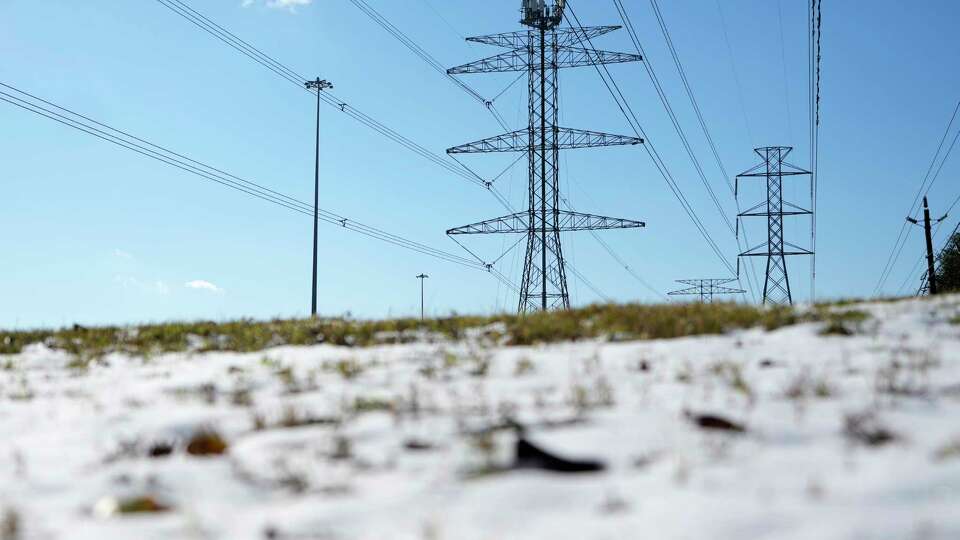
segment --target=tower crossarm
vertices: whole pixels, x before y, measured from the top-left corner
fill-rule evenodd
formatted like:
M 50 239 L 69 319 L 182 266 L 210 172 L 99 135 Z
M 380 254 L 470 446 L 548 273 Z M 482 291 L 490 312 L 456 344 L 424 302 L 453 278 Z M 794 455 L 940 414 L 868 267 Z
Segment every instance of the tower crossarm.
M 738 217 L 782 216 L 786 216 L 809 215 L 813 213 L 810 210 L 802 208 L 786 201 L 782 202 L 783 206 L 788 208 L 778 212 L 772 212 L 766 211 L 767 205 L 766 201 L 764 201 L 739 214 Z
M 467 41 L 477 43 L 512 49 L 521 49 L 526 47 L 531 36 L 527 30 L 488 35 L 471 37 L 466 38 Z M 576 44 L 583 40 L 587 40 L 618 30 L 621 26 L 596 26 L 592 27 L 555 29 L 558 45 L 567 46 Z
M 724 279 L 693 279 L 677 280 L 677 282 L 686 285 L 690 285 L 690 287 L 668 292 L 669 296 L 699 296 L 701 301 L 710 303 L 715 295 L 742 294 L 746 292 L 745 290 L 723 286 L 724 285 L 738 280 L 730 278 Z
M 737 178 L 759 177 L 763 178 L 771 176 L 788 176 L 809 175 L 810 173 L 806 171 L 798 170 L 796 171 L 784 170 L 775 175 L 772 175 L 765 172 L 752 172 L 744 173 L 737 175 Z
M 530 70 L 531 65 L 531 57 L 528 53 L 528 49 L 525 47 L 516 49 L 459 66 L 448 69 L 447 74 L 452 75 L 475 73 L 515 72 Z M 606 51 L 570 46 L 559 46 L 557 49 L 556 68 L 565 68 L 589 66 L 596 64 L 609 64 L 642 61 L 642 56 L 634 54 Z
M 564 210 L 560 210 L 551 216 L 553 223 L 547 223 L 547 228 L 552 231 L 568 232 L 616 229 L 643 228 L 646 223 L 634 220 L 596 215 Z M 521 212 L 451 229 L 445 232 L 450 235 L 485 234 L 528 234 L 530 230 L 529 225 L 529 213 Z
M 781 253 L 777 251 L 769 249 L 769 244 L 765 243 L 756 246 L 739 254 L 740 257 L 765 257 L 779 255 L 791 256 L 794 255 L 813 255 L 812 251 L 785 242 L 791 250 L 785 250 Z
M 666 293 L 670 296 L 700 295 L 701 293 L 700 288 L 696 286 L 687 288 L 673 291 Z
M 555 137 L 557 149 L 562 150 L 622 145 L 633 145 L 645 143 L 641 138 L 568 128 L 558 128 Z M 448 149 L 447 154 L 506 152 L 530 152 L 531 138 L 531 130 L 523 129 L 469 143 Z M 540 129 L 535 129 L 532 134 L 534 143 L 540 139 Z
M 791 164 L 785 162 L 780 162 L 780 166 L 775 175 L 776 176 L 787 176 L 810 175 L 811 172 Z M 765 168 L 766 162 L 757 165 L 737 175 L 737 178 L 762 177 L 760 178 L 771 176 L 771 172 Z

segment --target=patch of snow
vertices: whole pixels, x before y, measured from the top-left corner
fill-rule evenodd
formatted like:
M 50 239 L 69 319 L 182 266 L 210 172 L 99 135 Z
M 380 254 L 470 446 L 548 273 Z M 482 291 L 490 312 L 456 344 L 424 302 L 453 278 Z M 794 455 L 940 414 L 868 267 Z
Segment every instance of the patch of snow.
M 248 539 L 532 539 L 683 538 L 738 539 L 960 538 L 960 326 L 948 322 L 960 312 L 960 297 L 933 300 L 853 305 L 873 317 L 852 336 L 820 335 L 821 324 L 804 324 L 767 332 L 758 329 L 682 339 L 608 343 L 595 341 L 520 348 L 478 343 L 479 336 L 504 332 L 501 326 L 472 330 L 464 343 L 425 339 L 412 343 L 358 349 L 329 346 L 279 347 L 256 353 L 163 354 L 146 359 L 114 354 L 82 371 L 72 368 L 69 356 L 38 343 L 17 354 L 0 374 L 0 511 L 15 511 L 25 538 L 103 539 L 202 538 Z M 522 424 L 528 441 L 565 457 L 603 460 L 604 472 L 573 474 L 510 468 L 518 436 L 511 423 Z M 224 455 L 190 455 L 184 442 L 200 430 L 215 430 L 231 445 Z M 154 500 L 163 512 L 124 513 L 125 501 Z M 723 428 L 723 422 L 694 422 L 707 414 L 746 427 L 742 433 Z M 882 430 L 891 438 L 863 436 Z

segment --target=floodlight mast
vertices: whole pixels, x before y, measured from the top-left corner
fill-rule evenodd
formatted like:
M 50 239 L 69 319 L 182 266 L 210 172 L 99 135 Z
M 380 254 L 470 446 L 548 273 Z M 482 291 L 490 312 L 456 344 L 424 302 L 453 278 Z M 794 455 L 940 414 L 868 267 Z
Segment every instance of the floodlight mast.
M 430 276 L 424 273 L 422 273 L 414 277 L 420 280 L 421 284 L 421 321 L 425 321 L 424 298 L 424 280 L 430 277 Z
M 319 185 L 319 136 L 320 114 L 320 94 L 324 89 L 333 89 L 333 84 L 318 77 L 312 81 L 307 81 L 303 84 L 307 90 L 316 90 L 317 97 L 316 112 L 316 136 L 315 159 L 315 186 L 314 209 L 313 232 L 313 253 L 312 280 L 311 287 L 312 291 L 311 310 L 311 317 L 317 317 L 317 292 L 318 270 L 318 229 L 319 217 L 318 213 Z
M 528 158 L 528 210 L 448 230 L 447 235 L 506 233 L 526 234 L 527 238 L 525 260 L 518 309 L 522 313 L 558 308 L 570 309 L 570 302 L 560 233 L 583 230 L 638 228 L 646 226 L 643 222 L 574 212 L 560 209 L 559 172 L 559 150 L 605 146 L 642 144 L 644 139 L 559 127 L 558 69 L 616 63 L 642 61 L 642 56 L 584 48 L 581 44 L 619 28 L 615 26 L 557 28 L 563 22 L 564 0 L 521 0 L 521 22 L 527 30 L 467 38 L 468 41 L 506 48 L 507 52 L 449 69 L 449 75 L 479 73 L 528 72 L 528 124 L 526 128 L 447 149 L 448 154 L 503 152 L 525 152 Z

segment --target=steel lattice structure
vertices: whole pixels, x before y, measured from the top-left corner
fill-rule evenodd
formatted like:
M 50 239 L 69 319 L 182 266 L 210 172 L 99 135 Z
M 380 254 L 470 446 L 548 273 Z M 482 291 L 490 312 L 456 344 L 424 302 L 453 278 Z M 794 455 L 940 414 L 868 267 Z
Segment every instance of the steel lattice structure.
M 526 211 L 447 230 L 447 235 L 492 234 L 527 234 L 525 259 L 518 308 L 519 313 L 570 307 L 566 270 L 560 232 L 608 229 L 641 228 L 644 222 L 561 210 L 559 184 L 559 151 L 563 150 L 606 146 L 643 144 L 640 138 L 558 127 L 558 69 L 600 64 L 642 61 L 639 55 L 593 50 L 578 45 L 585 40 L 617 30 L 618 25 L 581 28 L 558 28 L 563 19 L 564 1 L 524 0 L 521 22 L 528 30 L 467 38 L 468 41 L 506 48 L 508 52 L 449 69 L 450 75 L 526 71 L 528 75 L 528 128 L 449 148 L 448 154 L 507 152 L 525 152 L 528 157 L 528 207 Z
M 700 279 L 678 280 L 676 282 L 690 286 L 690 287 L 674 291 L 667 293 L 671 296 L 699 296 L 699 300 L 704 303 L 712 303 L 714 295 L 739 294 L 745 293 L 745 290 L 726 287 L 724 285 L 737 281 L 737 278 L 727 278 L 725 279 Z
M 785 216 L 812 215 L 811 211 L 800 207 L 783 199 L 783 177 L 791 176 L 810 175 L 812 173 L 784 161 L 793 147 L 773 146 L 753 149 L 762 158 L 762 162 L 736 177 L 735 193 L 739 201 L 739 181 L 743 178 L 760 178 L 766 180 L 766 200 L 759 203 L 738 214 L 737 231 L 739 237 L 740 220 L 745 217 L 767 217 L 767 241 L 739 254 L 739 257 L 766 257 L 767 261 L 763 297 L 763 304 L 791 305 L 793 300 L 787 268 L 786 257 L 798 255 L 813 255 L 813 251 L 802 248 L 785 240 L 783 220 Z

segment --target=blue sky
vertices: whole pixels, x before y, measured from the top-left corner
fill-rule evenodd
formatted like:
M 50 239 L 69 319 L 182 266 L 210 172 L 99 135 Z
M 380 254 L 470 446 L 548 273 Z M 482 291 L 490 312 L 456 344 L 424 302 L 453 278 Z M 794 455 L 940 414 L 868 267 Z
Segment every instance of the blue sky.
M 231 191 L 0 102 L 2 180 L 0 198 L 0 327 L 24 327 L 208 318 L 303 316 L 309 310 L 310 219 Z M 312 197 L 314 104 L 308 96 L 151 0 L 1 0 L 0 5 L 0 80 L 213 165 L 306 201 Z M 960 40 L 955 31 L 960 5 L 953 1 L 824 2 L 818 296 L 869 296 L 958 98 Z M 482 107 L 423 63 L 346 0 L 189 0 L 190 5 L 301 73 L 331 80 L 339 97 L 435 152 L 501 131 Z M 694 0 L 660 4 L 726 169 L 734 174 L 755 165 L 754 145 L 795 145 L 795 164 L 807 167 L 806 0 Z M 443 230 L 504 213 L 493 196 L 400 147 L 331 108 L 322 109 L 320 206 L 435 247 L 460 252 Z M 662 293 L 672 289 L 674 279 L 727 276 L 644 153 L 637 147 L 568 152 L 563 158 L 562 183 L 577 210 L 646 220 L 647 229 L 601 233 L 634 270 Z M 375 317 L 415 314 L 419 308 L 418 273 L 427 272 L 427 310 L 433 314 L 514 310 L 517 298 L 489 275 L 380 243 L 333 226 L 321 225 L 320 298 L 322 313 Z M 518 29 L 516 0 L 466 1 L 368 1 L 443 63 L 452 67 L 499 51 L 466 43 L 460 37 Z M 651 139 L 731 262 L 737 247 L 699 181 L 640 64 L 611 67 Z M 735 213 L 646 1 L 625 1 L 639 36 L 728 215 Z M 629 128 L 592 68 L 565 71 L 561 77 L 562 124 L 629 135 Z M 587 233 L 564 238 L 573 265 L 608 296 L 625 301 L 659 300 L 613 261 Z M 952 157 L 930 193 L 936 212 L 960 194 L 958 157 Z M 574 2 L 583 24 L 618 24 L 613 1 Z M 914 233 L 884 292 L 896 293 L 919 256 L 923 239 Z M 496 101 L 511 126 L 524 123 L 525 99 L 521 83 Z M 496 175 L 511 156 L 468 156 L 464 162 L 484 176 Z M 505 176 L 500 187 L 519 208 L 526 176 L 522 164 Z M 489 97 L 513 80 L 506 74 L 473 76 L 465 80 Z M 809 297 L 809 264 L 800 258 L 790 260 L 796 298 Z M 625 30 L 594 41 L 606 50 L 632 51 Z M 485 257 L 495 258 L 506 240 L 490 236 L 469 244 Z M 600 300 L 585 284 L 570 280 L 575 305 Z M 809 242 L 806 223 L 788 223 L 788 236 L 804 246 Z M 510 254 L 499 268 L 517 282 L 522 261 Z M 789 185 L 785 194 L 806 205 L 806 185 Z M 944 227 L 955 226 L 960 210 Z

